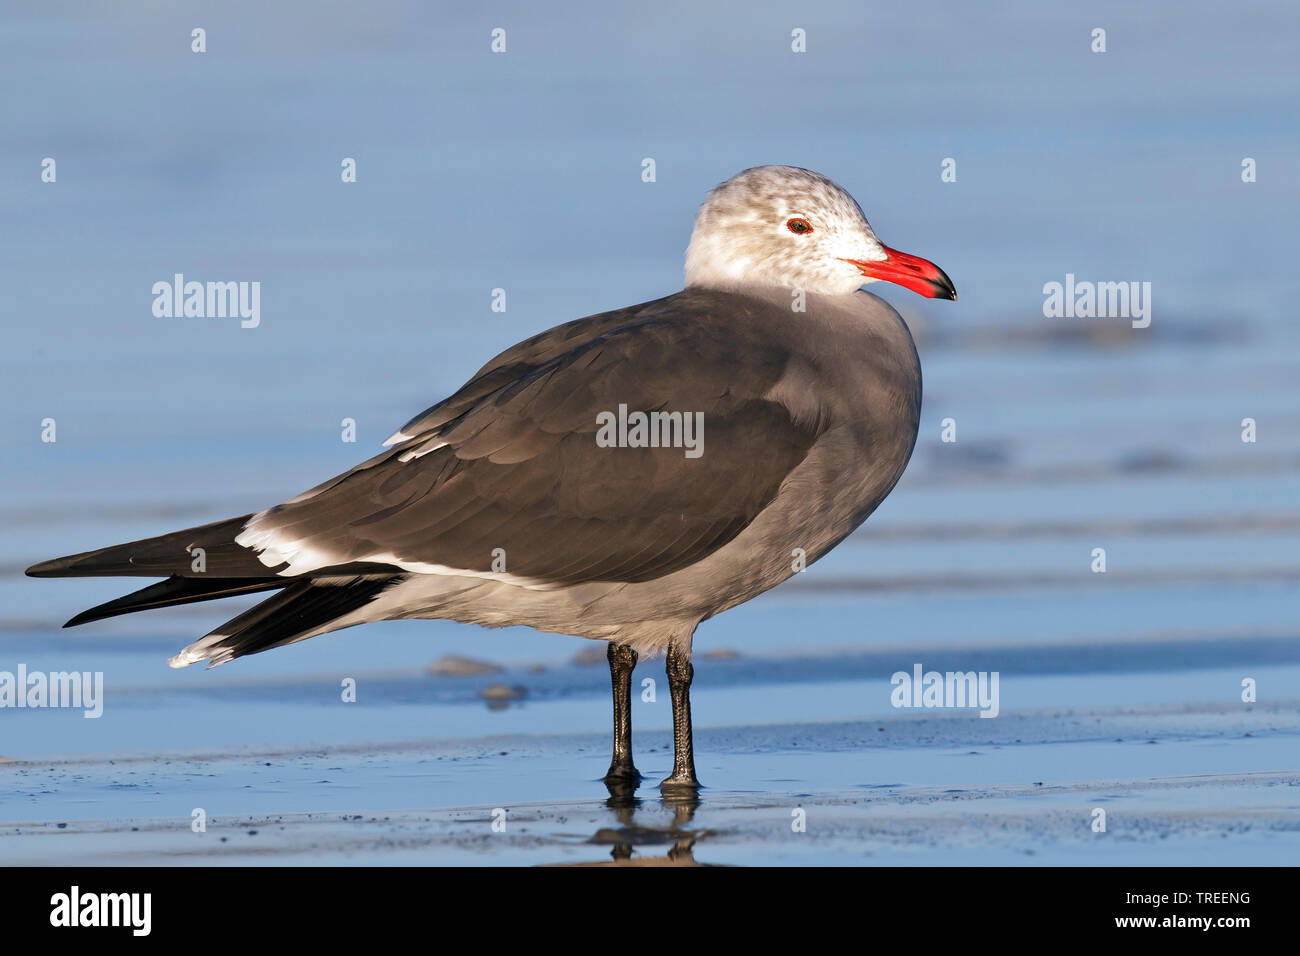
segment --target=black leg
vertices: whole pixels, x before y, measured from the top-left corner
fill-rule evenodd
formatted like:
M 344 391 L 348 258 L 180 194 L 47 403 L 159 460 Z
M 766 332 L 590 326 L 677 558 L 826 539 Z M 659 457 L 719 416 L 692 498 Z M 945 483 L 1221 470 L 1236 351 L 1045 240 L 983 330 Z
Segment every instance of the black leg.
M 609 642 L 607 656 L 610 667 L 613 698 L 613 755 L 609 770 L 604 778 L 606 782 L 635 783 L 642 779 L 633 762 L 631 736 L 631 676 L 638 659 L 636 651 L 630 647 Z
M 672 775 L 662 783 L 660 787 L 673 788 L 699 788 L 693 758 L 693 747 L 689 692 L 693 674 L 693 666 L 688 655 L 675 644 L 670 644 L 666 656 L 666 666 L 672 705 L 674 732 L 674 763 Z

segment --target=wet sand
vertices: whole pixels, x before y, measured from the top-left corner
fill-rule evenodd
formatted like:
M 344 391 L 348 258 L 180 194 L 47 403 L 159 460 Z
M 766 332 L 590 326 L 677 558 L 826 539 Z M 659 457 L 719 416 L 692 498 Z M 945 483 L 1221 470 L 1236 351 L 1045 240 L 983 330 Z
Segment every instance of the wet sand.
M 0 768 L 7 793 L 0 825 L 0 855 L 8 864 L 667 864 L 1098 865 L 1135 863 L 1283 865 L 1300 855 L 1300 771 L 1290 770 L 1300 738 L 1300 706 L 1291 700 L 1277 705 L 1032 710 L 989 721 L 968 715 L 891 716 L 869 721 L 700 728 L 700 774 L 707 785 L 695 802 L 663 798 L 655 785 L 671 764 L 663 734 L 638 733 L 639 765 L 649 778 L 637 792 L 610 792 L 597 778 L 607 758 L 604 734 L 525 734 L 312 748 L 132 754 L 12 762 Z M 207 831 L 192 830 L 193 809 L 203 808 Z M 1106 813 L 1105 832 L 1093 831 L 1098 807 Z M 803 811 L 804 831 L 793 827 Z

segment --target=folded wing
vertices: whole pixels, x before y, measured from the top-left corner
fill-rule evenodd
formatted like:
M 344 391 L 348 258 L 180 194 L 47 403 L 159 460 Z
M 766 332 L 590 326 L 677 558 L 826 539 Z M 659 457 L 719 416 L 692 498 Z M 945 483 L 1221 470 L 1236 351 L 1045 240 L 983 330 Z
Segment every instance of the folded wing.
M 802 461 L 822 426 L 804 407 L 798 417 L 771 393 L 786 370 L 788 353 L 736 314 L 736 297 L 729 297 L 727 315 L 711 315 L 709 297 L 688 293 L 561 327 L 504 352 L 459 392 L 405 425 L 390 450 L 297 498 L 255 516 L 236 540 L 284 576 L 358 562 L 384 564 L 416 572 L 486 574 L 505 573 L 527 584 L 542 586 L 591 581 L 646 581 L 687 566 L 732 540 L 772 501 L 785 478 Z M 604 447 L 596 441 L 602 415 L 618 417 L 623 413 L 674 413 L 704 424 L 697 458 L 681 447 Z

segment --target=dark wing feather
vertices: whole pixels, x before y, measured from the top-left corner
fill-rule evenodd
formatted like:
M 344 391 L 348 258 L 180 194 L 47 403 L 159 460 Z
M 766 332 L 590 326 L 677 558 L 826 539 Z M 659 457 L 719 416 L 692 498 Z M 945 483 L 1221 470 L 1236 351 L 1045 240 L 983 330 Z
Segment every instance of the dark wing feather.
M 272 572 L 245 548 L 236 545 L 234 539 L 252 515 L 246 515 L 154 537 L 58 558 L 36 564 L 26 570 L 27 575 L 37 577 L 124 576 L 209 576 L 227 578 L 269 576 Z M 204 553 L 203 571 L 193 571 L 194 556 L 200 547 Z
M 403 429 L 408 436 L 390 451 L 259 518 L 256 528 L 328 556 L 333 565 L 378 559 L 489 572 L 495 548 L 505 549 L 507 573 L 558 583 L 649 580 L 688 566 L 734 538 L 767 506 L 823 428 L 821 416 L 795 415 L 782 402 L 767 397 L 785 372 L 790 351 L 767 338 L 743 310 L 773 308 L 740 297 L 687 292 L 634 309 L 571 324 L 518 346 L 485 367 L 486 373 Z M 598 412 L 617 412 L 620 403 L 630 411 L 704 413 L 703 455 L 687 459 L 682 448 L 607 448 L 596 445 Z
M 223 637 L 208 647 L 207 654 L 210 666 L 293 642 L 314 629 L 325 626 L 372 601 L 394 581 L 394 576 L 381 574 L 327 579 L 323 581 L 301 580 L 289 582 L 287 587 L 222 625 L 213 632 Z
M 77 614 L 63 626 L 70 627 L 115 616 L 139 611 L 219 599 L 282 588 L 291 583 L 288 579 L 272 577 L 249 578 L 199 578 L 174 576 Z

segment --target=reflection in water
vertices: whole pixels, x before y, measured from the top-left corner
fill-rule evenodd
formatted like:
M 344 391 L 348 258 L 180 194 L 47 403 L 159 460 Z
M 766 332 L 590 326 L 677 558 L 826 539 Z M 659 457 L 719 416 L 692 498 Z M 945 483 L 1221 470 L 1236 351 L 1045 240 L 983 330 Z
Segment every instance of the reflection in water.
M 604 804 L 614 813 L 618 826 L 599 828 L 588 843 L 611 846 L 612 863 L 594 862 L 586 865 L 670 865 L 687 866 L 702 865 L 695 860 L 693 853 L 694 844 L 708 831 L 688 829 L 701 800 L 696 790 L 661 792 L 657 806 L 674 811 L 671 826 L 639 825 L 635 816 L 645 802 L 636 795 L 636 784 L 628 781 L 606 781 L 609 797 Z M 666 844 L 671 846 L 663 856 L 640 854 L 633 860 L 633 851 L 639 847 L 658 847 Z

